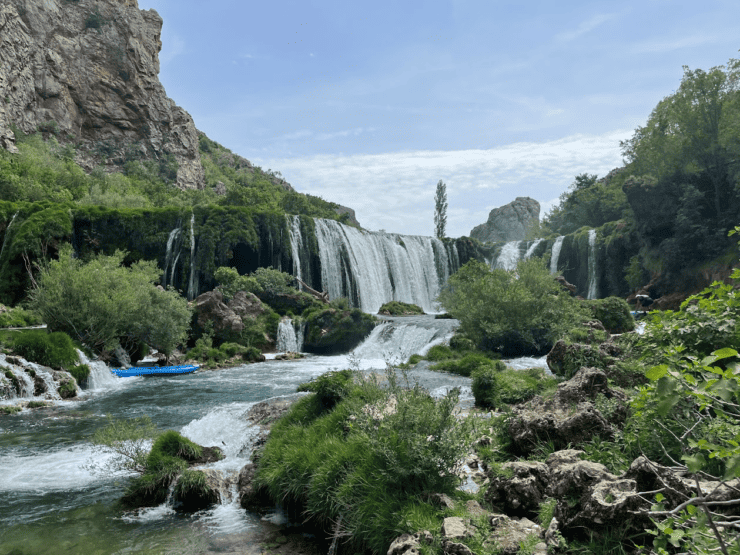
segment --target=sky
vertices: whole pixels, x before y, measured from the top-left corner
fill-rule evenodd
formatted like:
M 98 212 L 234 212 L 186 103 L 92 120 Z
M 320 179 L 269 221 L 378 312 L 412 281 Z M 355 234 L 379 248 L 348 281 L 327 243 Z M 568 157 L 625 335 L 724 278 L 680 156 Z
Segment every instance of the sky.
M 197 128 L 214 140 L 265 169 L 278 170 L 295 189 L 353 208 L 365 229 L 432 236 L 436 183 L 443 179 L 448 194 L 447 236 L 459 237 L 487 219 L 489 211 L 524 195 L 540 201 L 543 216 L 580 173 L 603 175 L 623 164 L 619 143 L 645 122 L 657 103 L 678 88 L 685 65 L 706 70 L 740 56 L 740 3 L 736 0 L 507 1 L 499 0 L 376 0 L 369 2 L 338 0 L 272 0 L 266 3 L 237 0 L 139 0 L 140 9 L 155 9 L 163 18 L 160 78 L 169 96 L 192 115 Z

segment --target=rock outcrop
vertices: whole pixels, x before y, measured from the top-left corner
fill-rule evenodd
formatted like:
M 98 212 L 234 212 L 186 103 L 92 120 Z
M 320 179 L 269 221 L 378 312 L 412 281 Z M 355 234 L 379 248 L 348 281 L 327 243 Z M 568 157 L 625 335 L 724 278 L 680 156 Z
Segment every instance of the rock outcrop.
M 487 222 L 471 229 L 470 236 L 483 242 L 503 242 L 524 240 L 528 229 L 539 220 L 540 206 L 539 202 L 529 197 L 517 197 L 514 201 L 506 205 L 492 210 L 489 215 Z
M 56 135 L 59 140 L 78 143 L 78 162 L 88 170 L 100 163 L 113 167 L 134 159 L 154 159 L 169 167 L 174 181 L 181 188 L 203 188 L 204 172 L 198 150 L 198 135 L 191 116 L 168 97 L 158 78 L 162 20 L 155 10 L 139 10 L 137 0 L 47 0 L 40 2 L 9 0 L 0 6 L 0 147 L 15 151 L 15 135 L 10 126 L 15 126 L 24 133 L 43 132 Z

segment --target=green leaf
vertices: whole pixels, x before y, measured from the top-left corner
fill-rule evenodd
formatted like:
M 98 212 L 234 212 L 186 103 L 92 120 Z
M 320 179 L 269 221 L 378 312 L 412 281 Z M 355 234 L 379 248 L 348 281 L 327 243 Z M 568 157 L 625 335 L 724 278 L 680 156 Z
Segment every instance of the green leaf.
M 646 372 L 646 377 L 652 381 L 656 381 L 663 377 L 667 375 L 668 371 L 668 365 L 660 365 L 651 368 Z
M 706 464 L 706 460 L 701 452 L 693 455 L 685 455 L 681 457 L 686 464 L 689 471 L 693 473 L 700 471 Z
M 740 476 L 740 454 L 737 454 L 730 457 L 727 461 L 725 467 L 725 479 L 728 480 Z

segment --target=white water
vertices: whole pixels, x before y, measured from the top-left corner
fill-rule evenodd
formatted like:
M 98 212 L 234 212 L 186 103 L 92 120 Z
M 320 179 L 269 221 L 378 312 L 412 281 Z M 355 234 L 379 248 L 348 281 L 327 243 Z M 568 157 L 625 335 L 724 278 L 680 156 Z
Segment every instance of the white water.
M 530 246 L 527 250 L 524 256 L 525 260 L 530 258 L 531 257 L 538 246 L 543 240 L 544 239 L 536 239 Z
M 6 242 L 7 242 L 10 229 L 14 221 L 18 214 L 18 212 L 16 212 L 13 216 L 6 229 L 3 242 L 2 247 L 0 247 L 0 260 L 2 260 L 2 254 L 5 248 Z
M 521 241 L 511 241 L 506 243 L 505 243 L 501 250 L 492 267 L 492 269 L 501 269 L 509 271 L 515 269 L 520 257 L 520 247 Z
M 588 234 L 589 246 L 588 268 L 589 284 L 588 288 L 587 299 L 595 299 L 598 297 L 597 274 L 597 264 L 595 244 L 596 242 L 596 229 L 591 229 Z
M 376 313 L 385 302 L 396 300 L 415 304 L 422 307 L 426 312 L 434 312 L 438 310 L 435 299 L 450 273 L 450 261 L 443 243 L 437 238 L 417 236 L 404 236 L 379 232 L 361 231 L 331 220 L 315 219 L 321 265 L 322 287 L 330 298 L 347 297 L 365 312 Z
M 553 244 L 552 248 L 550 266 L 550 273 L 553 274 L 557 273 L 558 269 L 558 265 L 559 257 L 563 242 L 565 237 L 560 235 Z
M 364 360 L 389 361 L 394 363 L 405 362 L 413 354 L 419 354 L 423 355 L 433 346 L 449 340 L 454 330 L 452 326 L 445 328 L 430 327 L 426 328 L 412 323 L 402 324 L 398 320 L 381 324 L 375 328 L 369 337 L 354 351 L 354 355 Z
M 168 269 L 170 273 L 169 282 L 171 285 L 174 280 L 174 274 L 180 254 L 180 246 L 181 230 L 179 226 L 170 232 L 167 243 L 166 250 L 165 261 L 162 280 L 162 286 L 166 289 L 168 281 Z
M 277 351 L 286 353 L 289 352 L 300 352 L 303 348 L 303 327 L 299 326 L 297 332 L 291 318 L 284 318 L 279 322 L 276 343 L 276 347 Z
M 195 243 L 194 220 L 194 213 L 192 213 L 190 223 L 190 239 L 191 243 L 190 256 L 190 272 L 188 290 L 188 299 L 192 300 L 194 297 L 196 292 L 195 263 Z
M 300 280 L 303 280 L 300 256 L 300 248 L 302 244 L 302 237 L 300 227 L 300 217 L 296 215 L 286 215 L 291 247 L 291 253 L 293 261 L 293 275 Z M 298 282 L 298 289 L 302 291 L 302 285 Z
M 119 388 L 124 384 L 125 380 L 116 376 L 111 372 L 109 367 L 103 361 L 90 361 L 83 352 L 78 350 L 78 354 L 81 364 L 87 365 L 90 369 L 90 374 L 87 383 L 87 388 L 92 390 L 103 389 L 114 389 Z

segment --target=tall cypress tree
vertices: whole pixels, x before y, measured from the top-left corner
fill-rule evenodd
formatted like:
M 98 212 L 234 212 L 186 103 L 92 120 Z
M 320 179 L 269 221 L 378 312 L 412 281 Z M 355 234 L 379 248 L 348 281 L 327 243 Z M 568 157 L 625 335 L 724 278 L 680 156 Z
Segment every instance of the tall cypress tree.
M 447 214 L 446 214 L 448 206 L 446 190 L 446 184 L 440 179 L 436 186 L 435 203 L 435 212 L 434 217 L 435 233 L 436 237 L 441 238 L 445 237 L 446 230 Z

